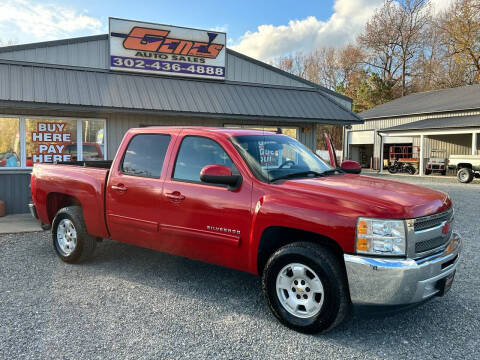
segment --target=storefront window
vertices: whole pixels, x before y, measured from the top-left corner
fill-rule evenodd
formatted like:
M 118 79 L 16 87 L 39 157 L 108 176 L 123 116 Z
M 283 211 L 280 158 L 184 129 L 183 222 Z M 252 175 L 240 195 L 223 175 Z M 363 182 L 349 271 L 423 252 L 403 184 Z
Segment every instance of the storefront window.
M 105 156 L 105 138 L 104 136 L 105 132 L 104 128 L 105 124 L 103 120 L 84 120 L 82 123 L 82 130 L 83 152 L 83 160 L 103 160 Z
M 85 120 L 81 119 L 46 117 L 0 116 L 0 170 L 11 168 L 30 168 L 36 163 L 50 163 L 83 160 L 104 160 L 106 156 L 106 137 L 105 120 L 99 119 L 91 119 Z
M 0 117 L 0 168 L 15 168 L 21 166 L 20 141 L 20 118 L 4 118 Z
M 26 166 L 29 167 L 36 163 L 45 163 L 62 162 L 76 160 L 77 120 L 49 119 L 30 119 L 26 118 Z

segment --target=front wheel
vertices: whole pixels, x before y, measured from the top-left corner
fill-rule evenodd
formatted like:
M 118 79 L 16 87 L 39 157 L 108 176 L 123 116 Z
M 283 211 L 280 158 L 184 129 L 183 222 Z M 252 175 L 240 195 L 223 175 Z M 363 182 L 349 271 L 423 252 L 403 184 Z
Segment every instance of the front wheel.
M 464 183 L 469 183 L 473 180 L 474 176 L 472 169 L 468 168 L 461 168 L 457 173 L 457 178 L 459 182 Z
M 262 283 L 264 293 L 268 304 L 272 312 L 284 325 L 298 331 L 306 333 L 316 333 L 329 330 L 341 323 L 349 313 L 350 303 L 345 272 L 338 259 L 329 249 L 313 243 L 303 242 L 298 242 L 283 247 L 273 254 L 269 260 L 263 272 Z
M 52 235 L 54 248 L 57 254 L 64 262 L 71 263 L 78 263 L 86 260 L 92 256 L 96 247 L 96 239 L 87 233 L 81 206 L 72 206 L 60 209 L 57 213 L 52 225 Z

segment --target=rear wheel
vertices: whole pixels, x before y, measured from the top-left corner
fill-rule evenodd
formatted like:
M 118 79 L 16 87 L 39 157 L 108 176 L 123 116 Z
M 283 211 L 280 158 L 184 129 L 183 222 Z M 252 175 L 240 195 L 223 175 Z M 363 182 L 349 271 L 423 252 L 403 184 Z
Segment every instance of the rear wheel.
M 473 180 L 474 176 L 474 175 L 473 171 L 469 168 L 461 168 L 457 173 L 457 178 L 459 182 L 464 183 L 469 183 Z
M 425 175 L 429 175 L 433 172 L 429 169 L 426 169 L 425 171 Z
M 52 225 L 52 235 L 54 248 L 58 256 L 64 261 L 68 263 L 78 263 L 86 260 L 92 256 L 96 247 L 96 239 L 87 233 L 83 217 L 82 207 L 76 206 L 61 208 L 56 215 Z
M 304 242 L 300 242 L 284 246 L 275 253 L 269 260 L 264 270 L 262 280 L 263 290 L 270 308 L 274 315 L 285 325 L 295 330 L 306 333 L 314 333 L 326 331 L 341 323 L 349 312 L 350 304 L 346 279 L 344 270 L 336 256 L 328 249 L 316 244 Z
M 388 165 L 388 170 L 390 173 L 394 174 L 398 172 L 398 168 L 396 166 L 390 165 L 389 167 Z

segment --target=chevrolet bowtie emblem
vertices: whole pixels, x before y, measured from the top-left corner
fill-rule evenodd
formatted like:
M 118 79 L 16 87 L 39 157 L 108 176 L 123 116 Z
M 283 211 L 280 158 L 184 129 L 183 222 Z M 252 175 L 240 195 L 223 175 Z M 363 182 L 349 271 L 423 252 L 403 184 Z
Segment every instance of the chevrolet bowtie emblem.
M 298 292 L 302 293 L 304 291 L 300 288 L 297 288 Z

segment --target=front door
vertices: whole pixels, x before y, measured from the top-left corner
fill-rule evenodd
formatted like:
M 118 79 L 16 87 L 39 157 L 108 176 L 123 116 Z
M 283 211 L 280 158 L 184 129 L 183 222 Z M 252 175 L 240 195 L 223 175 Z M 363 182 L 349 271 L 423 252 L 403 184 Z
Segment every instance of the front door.
M 129 140 L 126 148 L 122 158 L 120 152 L 112 167 L 106 192 L 106 213 L 108 227 L 112 238 L 116 240 L 146 247 L 154 247 L 160 235 L 159 216 L 162 199 L 163 180 L 161 176 L 171 138 L 170 134 L 155 134 L 141 133 L 135 135 Z
M 241 186 L 232 192 L 227 186 L 207 184 L 200 181 L 200 170 L 207 165 L 218 164 L 228 166 L 234 174 L 240 172 L 223 146 L 211 138 L 200 136 L 187 135 L 178 141 L 178 150 L 175 162 L 166 177 L 163 191 L 165 218 L 161 225 L 162 237 L 162 250 L 200 260 L 241 269 L 246 269 L 246 252 L 249 235 L 251 216 L 251 193 L 252 185 L 244 176 Z

